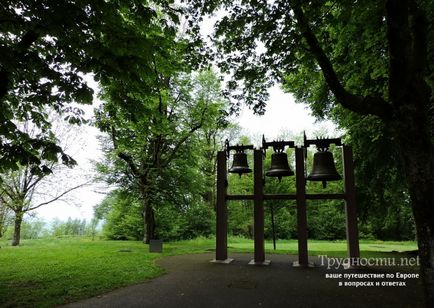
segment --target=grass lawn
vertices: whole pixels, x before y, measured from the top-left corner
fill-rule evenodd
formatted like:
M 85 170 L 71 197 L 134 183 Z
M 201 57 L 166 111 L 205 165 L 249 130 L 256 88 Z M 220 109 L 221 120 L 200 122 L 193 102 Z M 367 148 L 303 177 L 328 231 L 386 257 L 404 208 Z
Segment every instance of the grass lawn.
M 148 253 L 148 246 L 136 241 L 105 241 L 78 238 L 74 239 L 55 239 L 23 240 L 21 247 L 11 247 L 7 241 L 0 240 L 0 307 L 25 306 L 50 307 L 97 295 L 119 287 L 141 282 L 158 276 L 164 273 L 163 269 L 153 264 L 155 260 L 164 256 L 191 253 L 208 252 L 214 249 L 216 242 L 212 239 L 199 239 L 188 241 L 164 243 L 164 254 Z M 362 257 L 376 256 L 389 251 L 402 251 L 415 250 L 417 245 L 413 242 L 395 242 L 361 241 Z M 309 241 L 309 254 L 314 255 L 346 256 L 346 241 Z M 267 253 L 278 253 L 297 254 L 297 240 L 277 241 L 277 250 L 273 251 L 271 242 L 266 243 Z M 229 252 L 253 252 L 253 240 L 229 238 Z
M 417 249 L 417 243 L 410 241 L 395 242 L 391 241 L 375 241 L 361 240 L 360 243 L 361 257 L 370 257 L 380 255 L 383 253 L 411 251 Z M 332 241 L 316 240 L 309 240 L 308 245 L 309 255 L 326 255 L 338 257 L 347 257 L 347 243 L 343 240 Z M 273 250 L 273 244 L 270 240 L 265 243 L 265 248 L 267 253 L 290 254 L 297 254 L 298 248 L 298 244 L 297 240 L 278 240 L 276 243 L 276 250 Z M 229 251 L 238 252 L 253 252 L 253 240 L 233 238 L 230 238 L 228 243 Z

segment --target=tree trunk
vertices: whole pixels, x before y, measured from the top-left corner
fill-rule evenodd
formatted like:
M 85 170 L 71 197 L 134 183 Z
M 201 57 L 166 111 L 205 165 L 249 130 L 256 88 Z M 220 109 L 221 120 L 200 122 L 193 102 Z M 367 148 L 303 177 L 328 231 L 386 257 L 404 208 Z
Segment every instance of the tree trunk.
M 432 158 L 428 156 L 430 145 L 426 145 L 417 151 L 409 149 L 403 149 L 402 153 L 405 164 L 405 168 L 409 189 L 413 213 L 416 225 L 420 264 L 421 277 L 423 280 L 427 303 L 427 307 L 434 307 L 434 210 L 433 183 L 434 181 L 432 173 L 434 172 Z
M 212 190 L 207 190 L 209 191 L 205 191 L 202 195 L 202 197 L 205 203 L 208 204 L 211 209 L 214 209 L 215 207 L 215 202 L 213 192 Z
M 21 230 L 21 226 L 24 212 L 15 212 L 14 228 L 14 232 L 12 242 L 12 246 L 17 246 L 20 244 Z
M 401 107 L 400 119 L 395 122 L 394 129 L 399 150 L 404 167 L 405 175 L 408 186 L 413 214 L 416 226 L 420 265 L 420 272 L 423 282 L 427 307 L 434 307 L 434 151 L 431 139 L 431 131 L 427 107 L 430 104 L 418 104 L 417 103 Z M 408 103 L 412 101 L 410 94 L 407 98 Z M 413 95 L 418 91 L 412 91 Z M 419 106 L 417 109 L 413 106 Z
M 150 240 L 154 238 L 155 228 L 155 219 L 154 210 L 150 201 L 150 192 L 151 188 L 145 176 L 140 179 L 140 191 L 143 208 L 143 213 L 142 211 L 143 219 L 143 228 L 144 232 L 143 241 L 145 244 L 149 244 Z
M 434 254 L 434 241 L 433 232 L 432 221 L 428 221 L 427 217 L 419 217 L 415 219 L 416 223 L 418 239 L 419 256 L 420 264 L 420 271 L 421 277 L 424 287 L 425 296 L 426 302 L 426 307 L 434 307 L 434 262 L 433 258 Z
M 419 251 L 421 276 L 423 280 L 427 307 L 434 307 L 434 151 L 432 141 L 432 116 L 431 87 L 425 82 L 428 78 L 427 35 L 427 25 L 426 15 L 418 5 L 417 1 L 387 0 L 386 7 L 387 35 L 389 58 L 389 104 L 382 98 L 371 96 L 359 97 L 346 91 L 339 80 L 330 60 L 319 44 L 298 1 L 293 7 L 293 11 L 305 39 L 322 70 L 324 77 L 337 100 L 343 107 L 360 114 L 371 114 L 380 117 L 393 133 L 400 154 L 407 185 L 409 190 L 417 232 Z
M 6 229 L 7 223 L 6 225 L 7 215 L 7 211 L 6 207 L 2 207 L 0 203 L 0 239 L 3 235 L 4 231 Z
M 148 202 L 145 206 L 145 209 L 143 213 L 144 219 L 144 237 L 143 242 L 147 244 L 149 244 L 151 239 L 154 239 L 155 231 L 155 221 L 154 210 L 151 205 Z

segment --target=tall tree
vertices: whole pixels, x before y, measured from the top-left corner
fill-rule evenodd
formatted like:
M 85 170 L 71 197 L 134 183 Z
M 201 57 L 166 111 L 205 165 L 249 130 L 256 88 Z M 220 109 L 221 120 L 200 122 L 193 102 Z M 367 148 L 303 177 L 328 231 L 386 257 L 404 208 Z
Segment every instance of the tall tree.
M 327 113 L 338 105 L 360 115 L 375 117 L 389 132 L 399 159 L 410 196 L 412 209 L 416 225 L 422 275 L 429 307 L 434 306 L 434 198 L 434 175 L 432 99 L 434 52 L 434 29 L 432 25 L 434 9 L 432 1 L 417 0 L 309 1 L 219 1 L 192 1 L 198 15 L 209 14 L 224 6 L 228 13 L 217 23 L 215 41 L 219 48 L 221 68 L 233 73 L 234 80 L 229 83 L 230 89 L 235 90 L 241 87 L 244 95 L 234 94 L 239 98 L 256 107 L 257 112 L 265 107 L 266 87 L 275 81 L 286 82 L 290 90 L 312 103 L 312 107 Z
M 122 88 L 112 86 L 106 94 L 107 100 L 97 112 L 97 124 L 100 129 L 109 133 L 112 144 L 107 150 L 108 163 L 100 164 L 100 172 L 107 174 L 106 180 L 113 183 L 136 190 L 141 199 L 144 227 L 144 242 L 148 244 L 155 234 L 155 209 L 176 196 L 180 202 L 189 203 L 188 199 L 195 194 L 199 194 L 201 176 L 195 168 L 201 148 L 197 135 L 199 131 L 216 125 L 223 109 L 222 98 L 214 87 L 219 86 L 216 75 L 205 72 L 199 75 L 196 79 L 187 74 L 175 70 L 170 65 L 170 59 L 156 55 L 153 76 L 155 83 L 153 92 L 124 93 Z M 123 96 L 128 100 L 128 104 L 115 103 L 111 98 Z M 182 190 L 182 183 L 188 184 L 189 192 Z

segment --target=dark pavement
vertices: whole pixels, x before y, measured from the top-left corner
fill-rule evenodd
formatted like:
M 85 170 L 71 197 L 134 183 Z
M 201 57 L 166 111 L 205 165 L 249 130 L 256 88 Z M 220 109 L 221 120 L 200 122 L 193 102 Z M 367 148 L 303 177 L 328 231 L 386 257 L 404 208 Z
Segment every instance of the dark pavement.
M 423 307 L 423 295 L 420 279 L 386 279 L 392 282 L 405 282 L 407 286 L 384 286 L 370 287 L 338 286 L 339 282 L 351 281 L 382 282 L 377 279 L 334 279 L 326 278 L 326 274 L 371 273 L 389 273 L 406 272 L 403 268 L 396 267 L 372 268 L 365 268 L 354 270 L 332 270 L 325 267 L 303 268 L 292 267 L 291 263 L 296 260 L 296 256 L 278 255 L 266 255 L 271 261 L 270 266 L 254 266 L 246 264 L 252 259 L 252 254 L 231 254 L 230 257 L 236 259 L 230 264 L 216 264 L 208 262 L 213 258 L 213 254 L 194 254 L 163 258 L 156 263 L 168 270 L 167 274 L 147 282 L 119 289 L 103 295 L 67 305 L 66 307 L 163 307 L 190 308 L 198 307 L 205 308 L 222 307 L 226 308 L 235 307 L 372 307 Z M 310 260 L 320 265 L 320 258 L 314 257 Z

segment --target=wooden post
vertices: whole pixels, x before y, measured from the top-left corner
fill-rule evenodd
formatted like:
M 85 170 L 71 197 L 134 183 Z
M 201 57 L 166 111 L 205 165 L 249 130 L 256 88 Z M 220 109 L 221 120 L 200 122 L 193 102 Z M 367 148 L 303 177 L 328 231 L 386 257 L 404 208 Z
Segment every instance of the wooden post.
M 344 173 L 345 198 L 346 224 L 347 246 L 348 257 L 350 258 L 350 264 L 354 265 L 358 264 L 358 260 L 360 257 L 359 241 L 358 232 L 357 218 L 356 203 L 356 197 L 354 175 L 354 169 L 352 148 L 344 145 L 342 150 Z
M 309 266 L 308 260 L 307 233 L 307 223 L 306 200 L 305 175 L 304 172 L 304 153 L 305 149 L 302 147 L 295 147 L 296 167 L 296 192 L 297 212 L 298 246 L 298 262 L 294 262 L 293 266 Z
M 228 259 L 227 248 L 227 209 L 226 205 L 227 187 L 227 160 L 225 151 L 219 151 L 217 154 L 217 196 L 216 209 L 216 258 L 211 262 L 220 263 L 229 263 L 234 259 Z
M 254 150 L 254 259 L 248 263 L 250 264 L 257 265 L 267 265 L 271 262 L 265 259 L 264 232 L 264 211 L 263 172 L 263 155 L 261 150 Z

